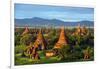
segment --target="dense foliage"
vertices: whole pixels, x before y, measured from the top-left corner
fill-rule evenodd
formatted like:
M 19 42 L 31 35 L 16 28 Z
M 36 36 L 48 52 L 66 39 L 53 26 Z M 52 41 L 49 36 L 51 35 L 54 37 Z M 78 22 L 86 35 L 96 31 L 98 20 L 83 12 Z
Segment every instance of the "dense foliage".
M 39 51 L 39 55 L 43 58 L 40 59 L 40 61 L 36 60 L 28 59 L 28 57 L 24 57 L 21 55 L 25 54 L 23 52 L 30 43 L 30 42 L 33 43 L 35 42 L 33 41 L 35 41 L 37 37 L 36 38 L 37 33 L 36 33 L 31 30 L 34 30 L 34 28 L 32 29 L 30 29 L 30 33 L 29 34 L 21 35 L 22 34 L 24 30 L 20 28 L 16 28 L 19 30 L 15 31 L 15 63 L 16 65 L 25 64 L 30 64 L 45 63 L 60 62 L 66 62 L 81 61 L 86 61 L 94 60 L 94 32 L 93 28 L 89 28 L 88 31 L 89 29 L 89 33 L 86 35 L 81 36 L 79 35 L 72 35 L 72 33 L 76 30 L 75 28 L 71 29 L 66 29 L 66 33 L 67 39 L 69 44 L 64 46 L 60 49 L 56 50 L 58 51 L 56 55 L 50 58 L 49 59 L 45 57 L 44 52 L 46 51 Z M 55 45 L 59 38 L 59 35 L 60 31 L 61 30 L 52 28 L 48 30 L 47 31 L 44 27 L 43 32 L 43 34 L 45 39 L 47 43 L 47 49 L 49 50 L 53 49 L 54 45 Z M 88 60 L 87 59 L 83 59 L 85 58 L 88 57 Z

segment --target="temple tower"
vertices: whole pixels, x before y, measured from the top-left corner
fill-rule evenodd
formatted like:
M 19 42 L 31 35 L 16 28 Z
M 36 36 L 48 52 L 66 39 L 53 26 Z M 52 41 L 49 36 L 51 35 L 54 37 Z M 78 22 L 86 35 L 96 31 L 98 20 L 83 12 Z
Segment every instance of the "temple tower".
M 80 35 L 81 33 L 81 27 L 79 23 L 75 32 L 76 35 Z
M 35 47 L 41 50 L 46 49 L 46 45 L 47 45 L 42 33 L 42 30 L 40 29 L 38 34 L 37 37 L 36 41 L 34 43 L 34 47 Z
M 68 44 L 68 42 L 66 38 L 64 27 L 62 27 L 61 30 L 58 42 L 55 44 L 54 48 L 61 48 L 63 46 Z
M 81 35 L 79 36 L 85 35 L 89 32 L 88 31 L 85 26 L 83 26 L 81 27 L 79 23 L 76 30 L 73 34 L 76 35 Z

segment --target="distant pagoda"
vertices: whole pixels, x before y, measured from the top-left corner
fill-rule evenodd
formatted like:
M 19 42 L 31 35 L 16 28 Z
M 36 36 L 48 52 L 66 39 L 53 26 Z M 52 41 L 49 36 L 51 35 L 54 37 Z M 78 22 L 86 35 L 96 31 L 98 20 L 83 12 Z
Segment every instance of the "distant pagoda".
M 76 30 L 73 34 L 74 35 L 80 35 L 80 36 L 88 34 L 88 31 L 85 26 L 83 26 L 81 27 L 79 23 Z
M 40 28 L 38 35 L 37 36 L 37 37 L 36 41 L 34 43 L 34 47 L 39 49 L 40 50 L 46 49 L 46 46 L 47 44 L 43 36 L 42 31 Z
M 25 29 L 23 33 L 21 34 L 24 35 L 26 34 L 29 33 L 29 28 L 27 27 L 25 27 Z
M 74 34 L 76 35 L 80 35 L 81 33 L 81 28 L 79 23 L 77 27 L 77 28 Z
M 84 26 L 83 26 L 81 30 L 82 30 L 82 34 L 85 35 L 89 33 L 88 29 Z
M 68 44 L 68 42 L 66 38 L 64 27 L 61 28 L 60 36 L 58 41 L 55 45 L 54 48 L 61 48 L 63 46 Z

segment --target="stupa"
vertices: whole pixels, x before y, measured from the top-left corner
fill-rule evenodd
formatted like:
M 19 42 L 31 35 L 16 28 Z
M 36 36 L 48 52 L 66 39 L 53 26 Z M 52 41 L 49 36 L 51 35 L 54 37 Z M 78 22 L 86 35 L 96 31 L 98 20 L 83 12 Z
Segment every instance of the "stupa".
M 81 28 L 79 23 L 77 27 L 77 28 L 74 34 L 76 35 L 80 35 L 81 33 Z
M 38 35 L 37 33 L 37 38 L 35 42 L 34 43 L 34 47 L 39 49 L 40 50 L 46 49 L 46 46 L 47 44 L 42 33 L 42 30 L 40 28 Z
M 74 35 L 78 35 L 83 36 L 81 35 L 86 35 L 88 32 L 85 26 L 83 26 L 81 27 L 79 23 L 76 30 L 73 34 Z
M 68 44 L 68 43 L 65 33 L 64 27 L 61 27 L 61 30 L 58 42 L 55 44 L 54 48 L 61 48 L 63 46 Z
M 83 26 L 81 30 L 82 31 L 82 35 L 87 35 L 89 33 L 87 28 L 84 26 Z

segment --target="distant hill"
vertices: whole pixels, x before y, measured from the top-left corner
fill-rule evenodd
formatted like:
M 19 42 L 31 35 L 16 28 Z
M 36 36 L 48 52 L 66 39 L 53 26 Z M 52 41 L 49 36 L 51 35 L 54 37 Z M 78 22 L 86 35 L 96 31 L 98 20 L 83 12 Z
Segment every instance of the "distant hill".
M 23 19 L 15 19 L 15 26 L 19 27 L 23 27 L 27 26 L 31 27 L 38 26 L 77 26 L 80 22 L 80 25 L 83 25 L 93 27 L 94 26 L 94 22 L 92 21 L 86 21 L 72 22 L 66 22 L 56 19 L 45 19 L 41 18 L 36 17 L 32 18 L 27 19 L 29 18 Z

